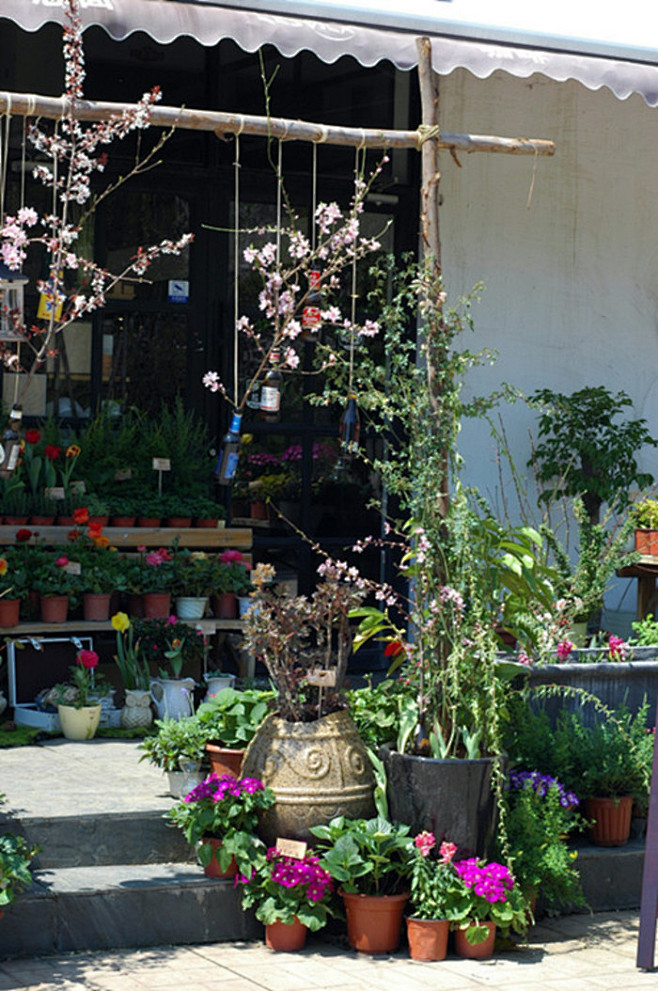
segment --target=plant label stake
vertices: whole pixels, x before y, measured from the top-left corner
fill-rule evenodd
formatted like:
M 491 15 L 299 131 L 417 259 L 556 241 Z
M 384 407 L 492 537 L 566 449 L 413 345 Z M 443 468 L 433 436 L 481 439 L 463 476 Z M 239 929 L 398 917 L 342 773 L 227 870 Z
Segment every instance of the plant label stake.
M 306 855 L 307 849 L 307 843 L 302 841 L 298 841 L 282 838 L 277 838 L 275 846 L 278 853 L 284 856 L 294 859 L 303 860 Z
M 153 470 L 158 471 L 158 493 L 160 497 L 162 494 L 162 480 L 163 472 L 171 470 L 170 458 L 161 458 L 155 457 L 152 464 Z

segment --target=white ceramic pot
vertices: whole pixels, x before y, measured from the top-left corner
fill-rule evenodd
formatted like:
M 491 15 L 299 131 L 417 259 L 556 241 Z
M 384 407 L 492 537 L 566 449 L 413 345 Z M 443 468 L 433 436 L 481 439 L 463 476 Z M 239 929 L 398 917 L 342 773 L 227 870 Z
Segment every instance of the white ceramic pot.
M 209 701 L 215 695 L 226 688 L 233 688 L 235 683 L 235 675 L 223 675 L 213 676 L 205 675 L 204 678 L 207 688 L 204 701 Z
M 93 739 L 99 724 L 101 713 L 101 705 L 99 704 L 77 708 L 71 706 L 58 704 L 58 713 L 63 734 L 65 738 L 79 741 Z
M 156 709 L 156 715 L 158 719 L 169 718 L 177 720 L 187 716 L 193 715 L 194 711 L 193 695 L 195 683 L 193 678 L 175 679 L 164 679 L 160 678 L 152 680 L 150 688 L 150 694 Z
M 191 597 L 178 597 L 175 601 L 175 606 L 176 614 L 179 619 L 202 619 L 205 613 L 208 602 L 208 597 Z

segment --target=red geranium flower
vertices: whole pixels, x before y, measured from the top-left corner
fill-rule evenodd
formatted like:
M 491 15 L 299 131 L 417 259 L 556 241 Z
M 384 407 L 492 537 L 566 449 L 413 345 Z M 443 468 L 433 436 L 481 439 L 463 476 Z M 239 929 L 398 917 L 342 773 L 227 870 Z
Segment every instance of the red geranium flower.
M 30 444 L 35 445 L 40 442 L 41 437 L 41 433 L 36 429 L 32 428 L 25 431 L 25 441 Z
M 57 460 L 61 452 L 61 448 L 57 446 L 53 445 L 47 445 L 44 450 L 44 454 L 46 458 L 52 461 Z
M 17 542 L 26 542 L 30 540 L 32 536 L 32 531 L 26 528 L 20 528 L 16 533 L 15 538 Z
M 404 646 L 401 641 L 397 640 L 388 642 L 385 648 L 384 653 L 386 657 L 396 657 L 400 654 L 404 652 Z

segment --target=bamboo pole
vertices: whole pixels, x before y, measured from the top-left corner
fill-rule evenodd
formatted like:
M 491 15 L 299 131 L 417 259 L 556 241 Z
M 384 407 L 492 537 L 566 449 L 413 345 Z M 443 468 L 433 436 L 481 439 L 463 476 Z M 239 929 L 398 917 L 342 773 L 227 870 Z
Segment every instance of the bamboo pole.
M 415 130 L 388 130 L 342 127 L 276 117 L 266 117 L 155 105 L 150 112 L 150 122 L 155 126 L 214 132 L 219 136 L 246 134 L 268 136 L 283 140 L 297 140 L 353 147 L 384 148 L 415 148 L 420 151 L 427 141 L 427 135 L 422 127 Z M 484 135 L 442 133 L 434 143 L 439 147 L 469 153 L 480 152 L 552 156 L 555 152 L 555 143 L 549 140 L 529 138 L 508 138 Z M 0 114 L 59 119 L 70 114 L 71 104 L 64 96 L 58 97 L 0 91 Z M 107 120 L 130 109 L 133 105 L 112 102 L 80 100 L 75 105 L 75 118 L 87 121 Z

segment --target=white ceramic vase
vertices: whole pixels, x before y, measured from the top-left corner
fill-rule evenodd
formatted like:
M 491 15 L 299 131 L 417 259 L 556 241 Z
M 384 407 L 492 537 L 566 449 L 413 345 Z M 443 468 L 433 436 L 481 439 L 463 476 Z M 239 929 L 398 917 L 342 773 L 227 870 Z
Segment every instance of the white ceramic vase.
M 193 715 L 194 711 L 193 693 L 195 684 L 194 679 L 189 677 L 182 679 L 155 679 L 151 682 L 150 694 L 156 709 L 156 715 L 158 719 L 168 718 L 177 720 L 187 716 Z

